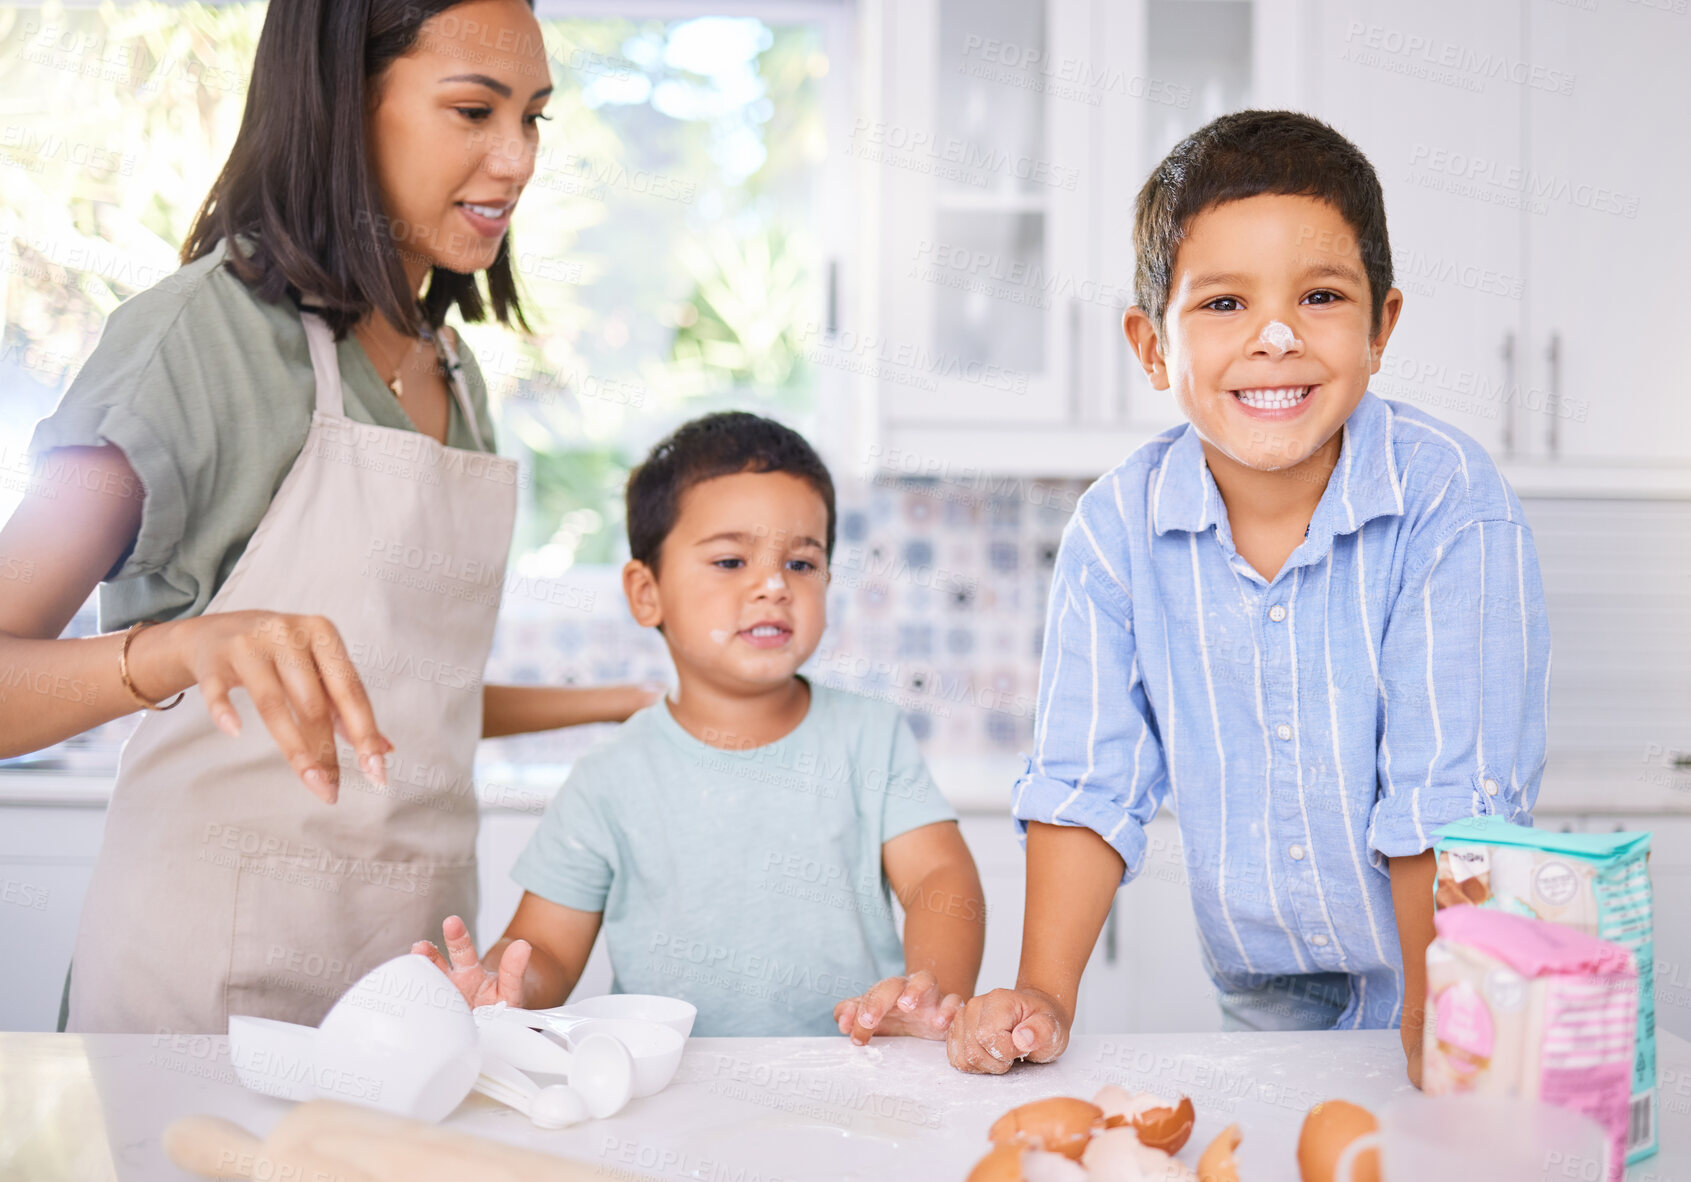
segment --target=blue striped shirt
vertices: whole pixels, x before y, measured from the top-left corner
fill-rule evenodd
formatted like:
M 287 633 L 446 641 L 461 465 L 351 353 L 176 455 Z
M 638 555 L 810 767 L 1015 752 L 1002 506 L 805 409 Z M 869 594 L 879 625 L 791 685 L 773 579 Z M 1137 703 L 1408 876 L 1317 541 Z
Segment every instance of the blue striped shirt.
M 1417 409 L 1367 393 L 1343 426 L 1341 452 L 1302 542 L 1272 580 L 1266 580 L 1235 550 L 1226 511 L 1194 430 L 1183 424 L 1149 442 L 1085 492 L 1063 536 L 1048 610 L 1033 751 L 1012 799 L 1015 819 L 1092 828 L 1121 853 L 1129 880 L 1147 864 L 1146 829 L 1166 798 L 1176 813 L 1207 969 L 1223 992 L 1256 989 L 1283 975 L 1340 972 L 1351 982 L 1340 1026 L 1389 1027 L 1400 1023 L 1402 971 L 1386 858 L 1424 852 L 1443 823 L 1473 815 L 1500 815 L 1527 825 L 1545 763 L 1550 641 L 1534 544 L 1517 497 L 1478 443 Z

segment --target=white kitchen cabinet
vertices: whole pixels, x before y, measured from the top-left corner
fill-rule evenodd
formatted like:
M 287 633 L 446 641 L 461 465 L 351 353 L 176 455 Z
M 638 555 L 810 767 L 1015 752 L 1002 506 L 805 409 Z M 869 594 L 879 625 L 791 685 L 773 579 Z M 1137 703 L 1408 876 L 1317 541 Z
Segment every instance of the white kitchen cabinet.
M 885 7 L 885 89 L 877 117 L 858 122 L 849 149 L 869 190 L 880 192 L 882 261 L 875 344 L 868 349 L 888 415 L 903 423 L 989 424 L 1002 429 L 1063 422 L 1076 361 L 1077 314 L 1071 294 L 1057 291 L 1084 249 L 1089 119 L 1086 108 L 1051 92 L 1055 64 L 1090 57 L 1086 5 L 1022 0 L 906 0 Z M 836 345 L 851 351 L 862 326 L 847 324 Z
M 0 941 L 6 949 L 7 979 L 0 996 L 0 1030 L 56 1031 L 67 968 L 71 961 L 80 911 L 101 839 L 106 814 L 103 806 L 0 805 Z
M 914 0 L 884 7 L 884 79 L 849 150 L 861 161 L 881 255 L 870 335 L 917 358 L 913 365 L 884 365 L 876 372 L 882 442 L 893 454 L 1026 470 L 1031 453 L 1046 458 L 1078 446 L 1093 469 L 1129 441 L 1172 422 L 1173 406 L 1164 395 L 1141 392 L 1119 327 L 1132 284 L 1131 205 L 1148 165 L 1181 135 L 1247 99 L 1254 70 L 1291 69 L 1278 58 L 1256 59 L 1248 0 L 1135 0 L 1098 6 L 1081 0 Z M 1057 466 L 1070 471 L 1077 459 L 1064 454 Z M 1260 0 L 1271 11 L 1287 0 Z
M 1223 111 L 1249 106 L 1303 109 L 1336 125 L 1371 157 L 1385 190 L 1403 317 L 1372 388 L 1458 426 L 1493 452 L 1519 489 L 1546 493 L 1691 496 L 1691 399 L 1682 396 L 1674 283 L 1691 259 L 1674 198 L 1691 182 L 1691 143 L 1676 116 L 1691 107 L 1691 21 L 1660 6 L 1369 0 L 1048 0 L 1038 3 L 920 0 L 886 8 L 884 84 L 871 88 L 869 123 L 945 141 L 959 126 L 946 112 L 974 112 L 969 133 L 1045 155 L 1077 191 L 1014 196 L 1021 209 L 984 214 L 988 197 L 951 194 L 938 179 L 879 156 L 863 191 L 878 251 L 872 329 L 927 358 L 1029 358 L 1021 346 L 1038 339 L 1037 367 L 1018 373 L 1025 396 L 963 385 L 913 389 L 905 369 L 874 374 L 880 463 L 903 472 L 1095 476 L 1179 417 L 1168 394 L 1150 389 L 1119 332 L 1120 308 L 1131 299 L 1133 199 L 1151 167 L 1177 138 Z
M 1535 451 L 1577 461 L 1625 461 L 1649 465 L 1691 462 L 1691 404 L 1679 343 L 1685 339 L 1682 279 L 1691 267 L 1691 236 L 1684 224 L 1684 194 L 1691 189 L 1691 133 L 1684 122 L 1691 100 L 1691 18 L 1646 2 L 1602 5 L 1523 3 L 1527 64 L 1555 68 L 1566 78 L 1566 89 L 1526 88 L 1524 184 L 1532 203 L 1522 212 L 1529 277 L 1523 357 L 1526 380 L 1561 403 L 1561 413 L 1541 417 Z

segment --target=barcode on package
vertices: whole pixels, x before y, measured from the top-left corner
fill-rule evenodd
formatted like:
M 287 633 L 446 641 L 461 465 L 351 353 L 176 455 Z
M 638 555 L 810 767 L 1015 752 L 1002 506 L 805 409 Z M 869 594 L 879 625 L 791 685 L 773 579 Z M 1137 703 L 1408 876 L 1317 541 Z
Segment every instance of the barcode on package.
M 1631 1100 L 1626 1145 L 1629 1153 L 1652 1142 L 1654 1137 L 1654 1092 L 1637 1095 Z

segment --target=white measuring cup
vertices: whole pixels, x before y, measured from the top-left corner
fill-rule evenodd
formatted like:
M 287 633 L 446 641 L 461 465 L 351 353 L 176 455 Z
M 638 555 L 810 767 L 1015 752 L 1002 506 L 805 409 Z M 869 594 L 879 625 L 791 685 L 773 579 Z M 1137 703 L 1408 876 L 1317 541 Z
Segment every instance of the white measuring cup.
M 1379 1149 L 1382 1182 L 1546 1182 L 1577 1179 L 1581 1182 L 1602 1182 L 1609 1177 L 1607 1137 L 1599 1124 L 1582 1114 L 1533 1100 L 1463 1094 L 1434 1097 L 1419 1095 L 1404 1097 L 1380 1110 L 1378 1130 L 1358 1137 L 1338 1156 L 1333 1173 L 1334 1182 L 1353 1182 L 1357 1157 L 1371 1149 Z

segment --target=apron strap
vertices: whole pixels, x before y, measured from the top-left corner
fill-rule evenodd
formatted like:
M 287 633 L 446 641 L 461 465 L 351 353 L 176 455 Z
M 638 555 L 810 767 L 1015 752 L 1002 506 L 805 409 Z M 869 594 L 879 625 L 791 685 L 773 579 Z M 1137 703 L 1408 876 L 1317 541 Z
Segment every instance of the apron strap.
M 344 403 L 341 379 L 332 331 L 325 320 L 310 311 L 302 311 L 302 317 L 316 380 L 316 410 L 325 415 L 337 418 L 344 417 Z
M 449 383 L 478 451 L 486 452 L 487 448 L 481 435 L 463 376 L 462 365 L 455 345 L 456 335 L 455 331 L 443 325 L 434 335 L 449 378 Z

